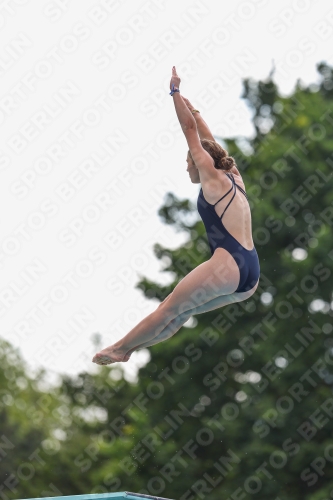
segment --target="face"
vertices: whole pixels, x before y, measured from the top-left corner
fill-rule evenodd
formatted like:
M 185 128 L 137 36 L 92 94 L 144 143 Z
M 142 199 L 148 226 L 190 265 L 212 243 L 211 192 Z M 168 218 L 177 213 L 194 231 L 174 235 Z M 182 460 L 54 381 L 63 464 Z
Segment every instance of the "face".
M 188 172 L 192 183 L 200 183 L 200 179 L 199 172 L 192 159 L 189 155 L 188 153 L 186 158 L 187 164 L 187 169 L 186 169 Z

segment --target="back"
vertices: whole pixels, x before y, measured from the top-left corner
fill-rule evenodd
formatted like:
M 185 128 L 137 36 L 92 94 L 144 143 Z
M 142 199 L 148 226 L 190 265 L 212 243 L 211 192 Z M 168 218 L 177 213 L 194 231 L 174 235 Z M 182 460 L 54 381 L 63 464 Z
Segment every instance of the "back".
M 247 250 L 252 249 L 254 245 L 252 237 L 252 222 L 250 206 L 246 197 L 242 191 L 245 191 L 245 186 L 240 174 L 227 173 L 221 170 L 219 172 L 219 181 L 209 185 L 202 186 L 203 196 L 206 202 L 213 207 L 218 217 L 222 217 L 221 221 L 227 231 Z M 235 181 L 235 188 L 231 178 Z M 238 170 L 234 167 L 231 172 L 235 169 L 238 173 Z

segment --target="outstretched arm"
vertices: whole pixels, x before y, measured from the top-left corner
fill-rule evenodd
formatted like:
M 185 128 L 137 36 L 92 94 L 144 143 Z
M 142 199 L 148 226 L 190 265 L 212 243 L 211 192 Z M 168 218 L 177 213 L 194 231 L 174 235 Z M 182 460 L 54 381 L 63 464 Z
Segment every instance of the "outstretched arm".
M 196 122 L 198 132 L 200 139 L 200 140 L 205 139 L 212 140 L 210 141 L 215 141 L 215 139 L 210 130 L 207 124 L 202 117 L 200 113 L 201 112 L 195 111 L 192 113 L 193 112 L 191 111 L 195 109 L 188 99 L 183 96 L 182 97 L 183 99 L 189 109 L 193 115 Z M 241 177 L 241 175 L 237 168 L 235 166 L 230 170 L 233 174 Z
M 192 113 L 192 110 L 194 110 L 194 106 L 190 103 L 190 101 L 183 96 L 182 97 L 188 108 L 191 112 L 196 122 L 197 128 L 199 135 L 200 139 L 206 139 L 210 140 L 215 141 L 215 139 L 212 134 L 207 124 L 202 117 L 200 113 L 196 111 Z
M 174 104 L 177 116 L 180 124 L 184 133 L 188 128 L 197 128 L 195 119 L 192 114 L 189 110 L 184 101 L 181 95 L 178 92 L 173 95 Z
M 173 94 L 173 99 L 177 116 L 185 136 L 194 161 L 201 173 L 201 177 L 203 181 L 206 176 L 209 179 L 213 178 L 216 172 L 214 168 L 210 163 L 211 157 L 202 147 L 199 140 L 206 139 L 214 141 L 215 140 L 208 127 L 208 126 L 201 116 L 194 118 L 194 115 L 199 115 L 199 113 L 191 113 L 192 106 L 187 99 L 182 97 L 178 91 Z M 179 89 L 180 83 L 181 80 L 177 74 L 175 66 L 172 69 L 172 75 L 170 83 L 170 89 L 174 88 Z M 240 175 L 235 166 L 231 171 L 231 172 L 237 175 Z M 204 166 L 203 170 L 199 168 Z
M 192 128 L 196 129 L 196 122 L 192 114 L 188 108 L 179 92 L 175 92 L 173 95 L 173 99 L 176 112 L 179 122 L 184 133 L 187 130 Z M 172 75 L 170 83 L 170 89 L 174 88 L 179 90 L 180 83 L 180 79 L 176 71 L 175 66 L 173 66 L 172 71 Z

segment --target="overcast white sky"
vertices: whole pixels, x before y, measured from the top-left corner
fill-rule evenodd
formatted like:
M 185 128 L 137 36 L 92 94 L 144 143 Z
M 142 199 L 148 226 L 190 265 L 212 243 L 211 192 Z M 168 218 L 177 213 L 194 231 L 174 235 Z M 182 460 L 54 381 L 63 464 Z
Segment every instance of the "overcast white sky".
M 91 336 L 98 331 L 102 336 L 102 348 L 115 342 L 157 306 L 156 302 L 146 300 L 134 287 L 141 274 L 166 284 L 168 277 L 160 272 L 161 264 L 153 255 L 152 247 L 155 242 L 175 247 L 184 241 L 183 237 L 161 222 L 157 214 L 166 192 L 171 191 L 181 198 L 197 199 L 198 186 L 190 183 L 186 170 L 186 142 L 179 127 L 169 89 L 171 69 L 174 64 L 182 80 L 181 91 L 203 115 L 215 136 L 250 136 L 253 131 L 248 110 L 241 97 L 243 78 L 265 79 L 275 61 L 275 79 L 283 93 L 290 93 L 298 78 L 309 84 L 318 80 L 316 64 L 322 61 L 332 64 L 333 12 L 326 1 L 257 0 L 228 2 L 201 0 L 185 0 L 177 3 L 164 0 L 129 1 L 95 0 L 8 0 L 0 6 L 1 45 L 0 50 L 0 124 L 1 128 L 0 167 L 2 192 L 1 243 L 0 253 L 1 271 L 0 303 L 1 335 L 19 349 L 33 372 L 42 365 L 54 374 L 99 369 L 90 361 L 95 353 Z M 129 377 L 134 376 L 137 364 L 147 359 L 144 352 L 132 357 L 126 368 Z

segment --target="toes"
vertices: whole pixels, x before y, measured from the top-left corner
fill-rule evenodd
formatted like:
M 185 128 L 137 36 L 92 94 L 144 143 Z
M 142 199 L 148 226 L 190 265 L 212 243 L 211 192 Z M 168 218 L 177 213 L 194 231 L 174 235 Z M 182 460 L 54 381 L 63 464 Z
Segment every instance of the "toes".
M 129 360 L 131 353 L 130 355 L 126 355 L 122 358 L 124 359 L 117 359 L 117 357 L 116 356 L 113 360 L 109 355 L 103 354 L 97 354 L 93 357 L 92 361 L 97 364 L 103 365 L 108 364 L 125 361 L 125 362 Z
M 104 365 L 113 363 L 115 361 L 112 361 L 109 357 L 104 355 L 98 356 L 96 355 L 93 359 L 92 361 L 97 364 Z
M 111 362 L 111 358 L 105 355 L 100 356 L 98 357 L 99 361 L 104 362 Z

